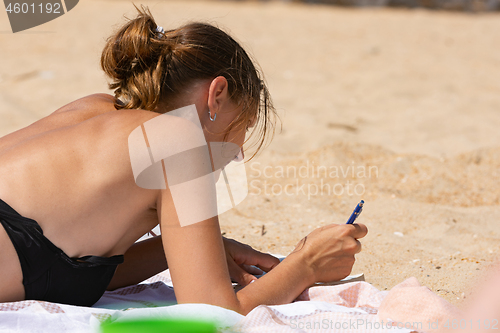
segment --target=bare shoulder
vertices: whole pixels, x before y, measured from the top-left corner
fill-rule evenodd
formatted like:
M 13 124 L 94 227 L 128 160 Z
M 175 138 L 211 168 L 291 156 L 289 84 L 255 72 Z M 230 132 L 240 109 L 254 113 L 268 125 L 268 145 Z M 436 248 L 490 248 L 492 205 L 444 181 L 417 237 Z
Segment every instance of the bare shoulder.
M 108 94 L 99 93 L 83 97 L 64 106 L 49 115 L 30 125 L 17 131 L 0 138 L 0 153 L 14 147 L 23 142 L 47 133 L 58 130 L 71 127 L 86 127 L 87 124 L 97 124 L 101 122 L 106 122 L 108 126 L 112 126 L 116 130 L 118 126 L 137 122 L 139 126 L 142 119 L 146 121 L 160 114 L 148 111 L 138 110 L 117 110 L 114 105 L 115 101 L 114 97 Z M 107 119 L 113 119 L 113 122 L 107 121 Z
M 96 93 L 78 99 L 67 104 L 56 110 L 51 114 L 57 114 L 70 111 L 75 111 L 89 109 L 94 109 L 98 106 L 106 106 L 105 108 L 101 108 L 102 111 L 107 112 L 114 110 L 110 106 L 114 105 L 116 99 L 111 95 L 103 93 Z

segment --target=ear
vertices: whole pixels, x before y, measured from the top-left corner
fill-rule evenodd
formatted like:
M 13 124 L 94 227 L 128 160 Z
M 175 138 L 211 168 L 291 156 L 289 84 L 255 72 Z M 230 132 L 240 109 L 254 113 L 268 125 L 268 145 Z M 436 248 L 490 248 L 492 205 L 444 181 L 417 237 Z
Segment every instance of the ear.
M 226 78 L 222 76 L 219 76 L 212 80 L 209 89 L 208 102 L 208 106 L 211 112 L 212 112 L 212 116 L 220 110 L 225 103 L 229 100 L 228 85 Z

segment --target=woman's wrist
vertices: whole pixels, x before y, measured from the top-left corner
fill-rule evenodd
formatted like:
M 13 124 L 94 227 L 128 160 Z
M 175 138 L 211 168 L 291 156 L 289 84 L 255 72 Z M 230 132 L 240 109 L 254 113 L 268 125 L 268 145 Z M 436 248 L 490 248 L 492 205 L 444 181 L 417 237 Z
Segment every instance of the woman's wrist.
M 312 286 L 316 282 L 314 266 L 312 265 L 312 261 L 306 250 L 301 248 L 297 249 L 297 248 L 285 258 L 282 263 L 289 262 L 289 264 L 293 266 L 294 271 L 299 271 L 303 275 L 305 280 L 308 286 Z

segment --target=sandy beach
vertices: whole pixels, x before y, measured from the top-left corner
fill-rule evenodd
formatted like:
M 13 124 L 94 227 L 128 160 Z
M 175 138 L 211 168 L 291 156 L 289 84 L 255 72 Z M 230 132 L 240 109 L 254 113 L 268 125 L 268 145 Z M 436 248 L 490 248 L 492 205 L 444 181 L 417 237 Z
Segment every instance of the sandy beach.
M 298 241 L 314 228 L 331 223 L 344 223 L 359 200 L 364 199 L 366 203 L 358 222 L 368 225 L 369 233 L 362 241 L 363 246 L 352 273 L 364 273 L 366 280 L 384 291 L 412 276 L 453 304 L 460 305 L 478 279 L 500 252 L 500 52 L 500 13 L 466 13 L 397 8 L 349 8 L 281 2 L 229 1 L 145 1 L 159 24 L 168 29 L 189 21 L 200 20 L 216 24 L 233 35 L 260 64 L 282 121 L 282 128 L 267 149 L 247 163 L 249 195 L 237 208 L 221 215 L 221 226 L 225 235 L 247 243 L 260 250 L 287 255 Z M 100 54 L 106 38 L 128 17 L 135 16 L 132 2 L 85 0 L 60 18 L 26 31 L 12 34 L 6 13 L 0 10 L 0 136 L 26 126 L 71 101 L 92 93 L 108 92 L 106 79 L 99 67 Z

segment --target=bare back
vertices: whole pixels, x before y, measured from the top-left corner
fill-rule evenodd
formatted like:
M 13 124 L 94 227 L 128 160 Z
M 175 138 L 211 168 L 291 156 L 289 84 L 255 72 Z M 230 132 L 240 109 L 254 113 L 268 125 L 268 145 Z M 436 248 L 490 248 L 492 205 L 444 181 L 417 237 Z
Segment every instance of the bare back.
M 138 238 L 156 225 L 158 220 L 155 204 L 158 196 L 158 191 L 141 189 L 135 184 L 128 154 L 128 136 L 133 129 L 156 115 L 152 112 L 133 110 L 115 110 L 112 96 L 106 95 L 92 95 L 69 104 L 43 119 L 21 130 L 0 139 L 0 198 L 24 216 L 33 219 L 39 223 L 46 237 L 72 258 L 86 255 L 109 256 L 124 253 Z

